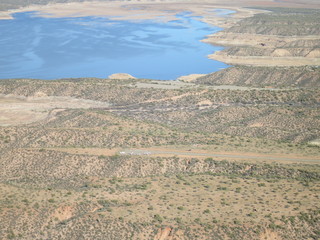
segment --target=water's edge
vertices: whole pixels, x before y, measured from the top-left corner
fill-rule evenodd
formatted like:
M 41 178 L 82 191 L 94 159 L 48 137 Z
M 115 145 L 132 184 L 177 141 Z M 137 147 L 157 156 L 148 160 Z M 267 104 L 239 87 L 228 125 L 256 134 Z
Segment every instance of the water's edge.
M 200 41 L 208 35 L 222 30 L 203 22 L 198 18 L 192 17 L 187 13 L 176 15 L 179 20 L 166 23 L 161 23 L 149 20 L 141 22 L 117 21 L 99 17 L 57 18 L 42 18 L 31 12 L 15 13 L 13 20 L 0 20 L 0 31 L 4 33 L 0 38 L 0 47 L 7 50 L 0 53 L 0 78 L 24 78 L 47 79 L 96 77 L 103 78 L 114 73 L 122 72 L 130 74 L 138 78 L 173 80 L 181 76 L 192 74 L 207 74 L 228 67 L 225 63 L 207 59 L 209 54 L 224 49 Z

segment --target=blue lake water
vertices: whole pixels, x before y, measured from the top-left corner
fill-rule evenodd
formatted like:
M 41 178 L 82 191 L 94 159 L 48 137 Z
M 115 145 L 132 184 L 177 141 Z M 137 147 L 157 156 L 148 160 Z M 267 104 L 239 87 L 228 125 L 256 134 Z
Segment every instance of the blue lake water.
M 205 36 L 222 29 L 213 27 L 186 13 L 177 16 L 179 20 L 164 23 L 148 20 L 135 22 L 119 20 L 112 20 L 102 17 L 50 18 L 43 18 L 31 12 L 13 14 L 14 19 L 6 20 L 0 20 L 0 78 L 30 78 L 49 79 L 85 77 L 94 77 L 105 78 L 112 73 L 128 73 L 139 78 L 170 80 L 175 79 L 180 76 L 195 73 L 210 73 L 228 67 L 226 64 L 208 59 L 206 56 L 222 48 L 200 42 Z
M 215 9 L 211 11 L 214 12 L 217 16 L 222 17 L 227 17 L 232 14 L 236 13 L 237 12 L 232 10 L 226 9 Z

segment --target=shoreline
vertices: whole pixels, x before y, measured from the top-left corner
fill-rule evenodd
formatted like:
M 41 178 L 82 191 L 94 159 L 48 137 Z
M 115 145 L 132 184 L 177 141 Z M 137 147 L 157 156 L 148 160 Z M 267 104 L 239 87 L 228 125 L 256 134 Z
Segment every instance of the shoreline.
M 32 5 L 25 7 L 4 11 L 0 11 L 0 20 L 9 19 L 13 19 L 12 14 L 26 12 L 36 12 L 36 15 L 46 18 L 77 17 L 85 17 L 90 16 L 103 17 L 107 17 L 113 20 L 131 20 L 135 21 L 144 20 L 150 20 L 167 21 L 176 20 L 175 15 L 184 12 L 191 12 L 193 16 L 202 16 L 202 21 L 215 26 L 224 28 L 231 25 L 240 20 L 254 15 L 258 13 L 268 12 L 264 10 L 253 9 L 224 5 L 219 5 L 212 3 L 199 4 L 199 3 L 190 2 L 183 4 L 179 2 L 126 2 L 126 3 L 117 1 L 113 2 L 100 2 L 94 1 L 92 2 L 57 3 L 44 5 Z M 217 11 L 214 10 L 226 10 L 235 11 L 232 14 L 222 15 Z
M 285 8 L 306 8 L 306 4 L 311 9 L 320 9 L 320 4 L 314 0 L 254 0 L 256 1 L 248 0 L 232 0 L 223 3 L 219 0 L 203 0 L 199 1 L 191 0 L 117 0 L 113 1 L 85 0 L 86 1 L 78 0 L 71 0 L 71 2 L 58 3 L 54 0 L 50 3 L 34 3 L 35 0 L 30 0 L 29 5 L 25 5 L 16 3 L 0 4 L 0 19 L 9 19 L 13 17 L 9 16 L 14 13 L 32 10 L 33 11 L 41 11 L 50 13 L 53 11 L 55 15 L 62 15 L 68 11 L 74 16 L 78 14 L 80 16 L 86 13 L 92 16 L 95 15 L 100 15 L 100 13 L 107 10 L 100 7 L 108 4 L 108 7 L 112 6 L 110 10 L 114 10 L 113 6 L 138 6 L 138 8 L 134 7 L 133 9 L 125 9 L 125 15 L 127 15 L 128 10 L 145 10 L 146 5 L 182 5 L 184 9 L 188 5 L 193 5 L 193 9 L 206 5 L 207 6 L 214 6 L 214 8 L 225 8 L 230 9 L 234 8 L 243 9 L 251 9 L 260 10 L 272 7 Z M 100 6 L 92 14 L 92 5 Z M 107 15 L 112 15 L 116 12 L 110 11 Z M 64 6 L 57 11 L 54 9 L 62 6 Z M 82 8 L 86 5 L 89 8 Z
M 100 2 L 96 1 L 88 2 L 56 3 L 44 5 L 33 5 L 3 12 L 0 12 L 0 19 L 13 19 L 12 14 L 17 13 L 35 11 L 37 16 L 48 18 L 73 17 L 83 17 L 88 16 L 107 17 L 113 20 L 129 20 L 133 21 L 154 20 L 164 22 L 176 20 L 176 14 L 183 12 L 190 12 L 192 16 L 202 16 L 199 20 L 208 24 L 222 29 L 215 33 L 205 36 L 201 41 L 205 43 L 223 47 L 225 49 L 212 53 L 208 53 L 207 58 L 225 63 L 231 65 L 260 66 L 287 66 L 320 65 L 320 61 L 318 56 L 311 57 L 271 56 L 238 56 L 228 55 L 224 50 L 229 47 L 237 47 L 241 46 L 250 47 L 257 47 L 257 42 L 267 42 L 269 46 L 273 46 L 278 39 L 279 41 L 279 36 L 271 36 L 255 34 L 233 34 L 224 31 L 243 19 L 251 17 L 259 13 L 265 13 L 270 11 L 259 9 L 248 8 L 237 6 L 221 5 L 214 1 L 209 3 L 206 1 L 199 3 L 192 1 L 185 3 L 179 1 L 151 2 L 146 0 L 139 2 L 134 1 L 132 2 L 117 1 L 109 2 Z M 224 10 L 231 11 L 231 14 L 219 15 L 219 10 Z M 310 36 L 314 39 L 320 39 L 316 36 Z M 266 8 L 271 6 L 265 6 Z
M 15 11 L 16 13 L 20 12 L 41 11 L 36 15 L 43 17 L 55 18 L 72 16 L 74 17 L 87 16 L 92 14 L 97 7 L 102 9 L 101 13 L 96 11 L 94 16 L 108 16 L 112 15 L 109 19 L 116 20 L 141 20 L 154 19 L 162 21 L 176 20 L 176 14 L 194 9 L 190 16 L 203 16 L 199 20 L 209 25 L 213 25 L 216 27 L 224 27 L 230 22 L 232 23 L 246 17 L 254 14 L 254 10 L 243 10 L 235 8 L 230 9 L 220 8 L 214 8 L 214 6 L 208 7 L 208 5 L 195 6 L 194 4 L 183 5 L 174 3 L 172 4 L 159 4 L 153 3 L 148 5 L 137 3 L 126 5 L 115 3 L 97 3 L 97 5 L 93 4 L 91 9 L 83 7 L 91 3 L 85 3 L 54 4 L 43 6 L 32 6 Z M 209 59 L 209 55 L 213 52 L 207 52 L 205 57 Z M 58 11 L 63 6 L 65 6 L 64 11 Z M 86 11 L 80 12 L 77 10 L 84 8 Z M 140 11 L 147 14 L 136 14 Z M 107 10 L 101 7 L 103 6 L 108 6 Z M 184 74 L 176 78 L 186 77 Z M 201 37 L 204 39 L 209 35 L 205 35 Z M 226 12 L 221 15 L 221 10 Z M 122 17 L 119 17 L 121 11 Z M 73 7 L 77 5 L 77 9 Z M 152 12 L 148 10 L 152 8 Z M 73 13 L 69 11 L 72 9 Z M 194 75 L 190 78 L 193 79 Z M 65 7 L 69 5 L 69 8 Z M 205 74 L 212 73 L 209 72 Z
M 221 50 L 209 55 L 209 59 L 216 60 L 227 64 L 234 65 L 256 66 L 267 67 L 286 67 L 293 66 L 291 67 L 306 66 L 320 66 L 320 58 L 295 57 L 284 57 L 262 56 L 232 56 L 225 54 Z

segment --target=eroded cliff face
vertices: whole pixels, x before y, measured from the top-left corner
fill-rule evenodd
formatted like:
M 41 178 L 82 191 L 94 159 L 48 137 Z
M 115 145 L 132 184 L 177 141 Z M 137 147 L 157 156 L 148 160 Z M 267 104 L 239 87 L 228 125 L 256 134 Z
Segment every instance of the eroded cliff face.
M 319 66 L 319 43 L 320 39 L 319 36 L 320 30 L 317 23 L 319 20 L 319 10 L 315 9 L 288 9 L 284 10 L 274 9 L 269 9 L 271 13 L 256 14 L 255 16 L 238 21 L 235 25 L 209 37 L 204 41 L 210 43 L 227 46 L 227 48 L 209 56 L 211 58 L 231 64 L 236 65 L 269 66 L 277 67 L 282 66 Z

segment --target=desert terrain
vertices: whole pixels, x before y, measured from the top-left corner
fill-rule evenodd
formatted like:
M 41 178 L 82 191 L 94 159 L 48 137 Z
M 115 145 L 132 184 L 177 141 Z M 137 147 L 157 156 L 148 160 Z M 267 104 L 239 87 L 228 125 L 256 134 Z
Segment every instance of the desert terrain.
M 216 239 L 299 240 L 320 238 L 320 75 L 319 64 L 320 52 L 319 3 L 313 0 L 251 1 L 200 1 L 51 1 L 47 0 L 11 1 L 4 0 L 0 2 L 1 18 L 8 19 L 14 12 L 35 11 L 47 17 L 86 16 L 106 16 L 118 19 L 171 21 L 178 12 L 189 11 L 196 16 L 203 16 L 203 21 L 224 28 L 220 32 L 206 37 L 202 41 L 223 46 L 224 50 L 209 56 L 234 66 L 209 74 L 183 76 L 174 81 L 158 81 L 150 79 L 139 79 L 127 74 L 115 74 L 109 77 L 47 80 L 33 79 L 0 79 L 0 239 L 152 239 L 157 240 Z M 221 8 L 236 11 L 227 17 L 207 10 Z

